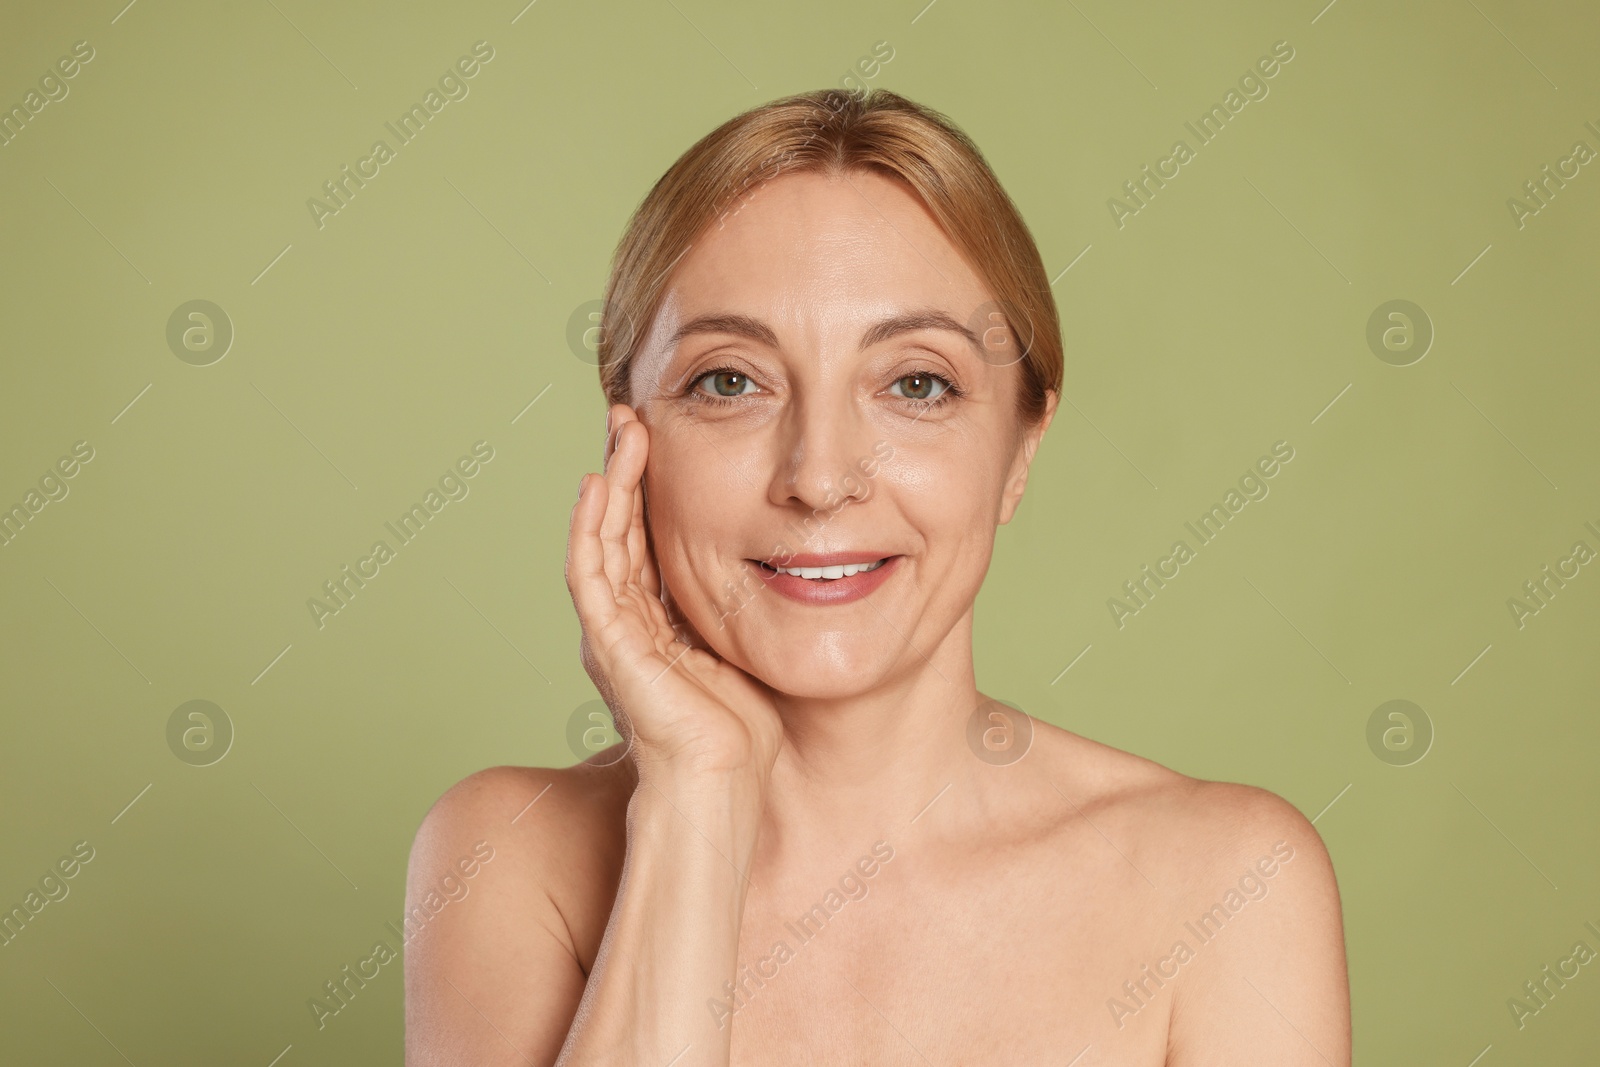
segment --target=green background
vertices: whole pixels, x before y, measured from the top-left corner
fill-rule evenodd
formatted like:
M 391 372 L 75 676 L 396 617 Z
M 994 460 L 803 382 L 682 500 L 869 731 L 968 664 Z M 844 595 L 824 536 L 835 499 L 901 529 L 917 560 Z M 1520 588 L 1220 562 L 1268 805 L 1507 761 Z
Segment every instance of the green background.
M 834 85 L 880 40 L 895 54 L 870 80 L 946 112 L 980 144 L 1036 235 L 1063 318 L 1067 397 L 979 601 L 979 685 L 1041 718 L 1196 776 L 1263 785 L 1318 819 L 1345 898 L 1357 1063 L 1574 1064 L 1600 1062 L 1600 965 L 1591 965 L 1520 1031 L 1505 1001 L 1600 921 L 1596 695 L 1600 565 L 1590 564 L 1520 629 L 1506 602 L 1600 523 L 1595 322 L 1600 162 L 1591 163 L 1520 229 L 1505 202 L 1600 126 L 1600 16 L 1584 2 L 1121 4 L 789 4 L 472 2 L 421 9 L 284 0 L 223 5 L 115 0 L 70 8 L 7 4 L 0 33 L 0 103 L 10 107 L 79 39 L 97 54 L 0 154 L 1 506 L 10 507 L 79 439 L 96 455 L 0 554 L 4 740 L 0 744 L 0 903 L 9 909 L 80 839 L 97 855 L 0 955 L 0 1008 L 8 1063 L 301 1065 L 399 1061 L 403 978 L 393 964 L 320 1032 L 306 1002 L 399 920 L 407 849 L 426 807 L 455 780 L 490 764 L 570 764 L 569 717 L 591 698 L 560 563 L 578 475 L 599 465 L 604 410 L 594 370 L 569 343 L 633 207 L 682 150 L 735 112 L 791 92 Z M 496 450 L 469 488 L 320 630 L 305 604 L 480 439 Z M 1106 604 L 1280 439 L 1296 457 L 1145 609 L 1119 629 Z M 320 229 L 305 206 L 480 39 L 496 50 L 469 87 Z M 1177 139 L 1280 39 L 1296 50 L 1258 99 L 1120 229 L 1106 202 Z M 168 748 L 168 717 L 194 698 L 217 703 L 236 730 L 225 759 L 191 767 Z M 221 361 L 194 367 L 167 346 L 168 317 L 195 298 L 221 306 L 237 334 Z M 1368 317 L 1395 298 L 1417 303 L 1437 333 L 1424 359 L 1395 367 L 1368 348 Z M 1419 705 L 1435 735 L 1420 763 L 1389 765 L 1367 745 L 1368 717 L 1393 698 Z

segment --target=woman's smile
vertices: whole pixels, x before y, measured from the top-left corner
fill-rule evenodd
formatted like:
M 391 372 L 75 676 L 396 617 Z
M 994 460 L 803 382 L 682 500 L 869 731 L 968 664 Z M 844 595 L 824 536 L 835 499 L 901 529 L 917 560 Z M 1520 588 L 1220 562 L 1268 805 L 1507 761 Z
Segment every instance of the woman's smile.
M 790 556 L 785 566 L 777 567 L 765 561 L 746 560 L 755 567 L 765 585 L 789 599 L 806 604 L 834 605 L 862 599 L 883 585 L 897 570 L 903 556 L 880 554 L 876 552 L 836 552 L 823 555 Z

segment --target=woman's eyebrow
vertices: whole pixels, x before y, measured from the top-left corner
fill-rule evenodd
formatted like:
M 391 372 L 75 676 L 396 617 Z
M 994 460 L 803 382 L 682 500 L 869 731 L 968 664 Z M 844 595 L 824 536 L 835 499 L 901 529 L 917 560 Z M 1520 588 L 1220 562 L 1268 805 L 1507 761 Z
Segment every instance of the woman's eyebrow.
M 903 333 L 926 329 L 939 329 L 956 333 L 977 349 L 981 343 L 971 329 L 940 310 L 930 308 L 888 317 L 869 327 L 861 337 L 860 348 L 866 349 Z M 668 338 L 666 348 L 672 350 L 687 337 L 698 334 L 721 333 L 741 336 L 773 348 L 781 347 L 775 332 L 765 323 L 750 316 L 739 314 L 708 314 L 695 317 L 682 325 Z
M 959 335 L 975 348 L 981 347 L 980 341 L 970 328 L 960 323 L 946 313 L 937 309 L 930 308 L 886 318 L 868 329 L 863 335 L 860 347 L 865 349 L 903 333 L 926 329 L 936 329 L 950 331 Z
M 722 333 L 742 336 L 773 348 L 781 347 L 773 330 L 763 322 L 750 316 L 738 314 L 708 314 L 698 316 L 681 325 L 666 341 L 665 349 L 672 352 L 685 338 L 698 334 L 715 334 Z

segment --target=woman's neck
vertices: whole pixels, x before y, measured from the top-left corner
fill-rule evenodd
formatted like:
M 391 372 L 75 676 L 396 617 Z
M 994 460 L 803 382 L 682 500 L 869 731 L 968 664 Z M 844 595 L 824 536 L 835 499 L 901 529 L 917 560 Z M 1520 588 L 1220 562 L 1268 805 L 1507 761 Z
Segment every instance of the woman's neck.
M 865 692 L 837 698 L 802 698 L 780 695 L 777 700 L 786 733 L 773 770 L 763 821 L 762 837 L 780 854 L 830 853 L 839 847 L 856 848 L 865 834 L 869 842 L 892 826 L 907 826 L 951 786 L 971 782 L 985 767 L 968 747 L 968 722 L 983 699 L 976 689 L 968 616 L 936 648 L 924 650 L 904 672 Z

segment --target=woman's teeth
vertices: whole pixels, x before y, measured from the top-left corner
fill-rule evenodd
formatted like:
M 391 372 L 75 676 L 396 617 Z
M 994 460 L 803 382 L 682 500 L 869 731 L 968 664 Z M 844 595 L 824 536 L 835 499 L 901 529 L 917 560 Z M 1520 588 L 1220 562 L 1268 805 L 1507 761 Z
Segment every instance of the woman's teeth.
M 821 567 L 797 567 L 775 568 L 783 573 L 807 579 L 820 580 L 835 580 L 874 570 L 883 565 L 885 560 L 882 559 L 868 563 L 858 563 Z

